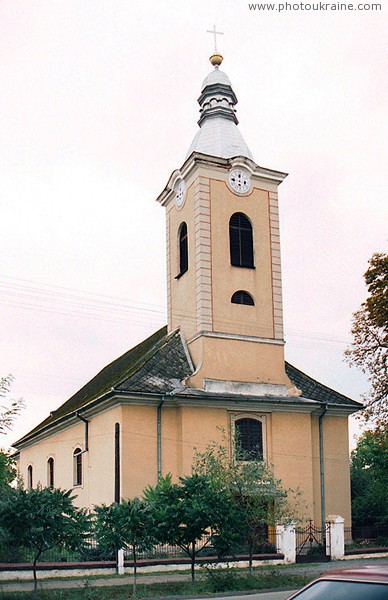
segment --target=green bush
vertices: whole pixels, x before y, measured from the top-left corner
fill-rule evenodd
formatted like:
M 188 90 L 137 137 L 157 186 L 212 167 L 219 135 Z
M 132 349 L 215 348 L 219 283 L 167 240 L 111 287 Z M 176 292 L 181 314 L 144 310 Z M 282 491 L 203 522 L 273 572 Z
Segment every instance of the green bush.
M 324 554 L 326 554 L 326 550 L 324 546 L 322 544 L 318 544 L 308 549 L 307 554 L 309 556 L 316 556 Z
M 205 577 L 206 581 L 206 587 L 210 593 L 216 593 L 225 592 L 231 590 L 238 589 L 238 585 L 243 577 L 230 567 L 224 568 L 219 568 L 217 565 L 205 567 L 206 571 Z

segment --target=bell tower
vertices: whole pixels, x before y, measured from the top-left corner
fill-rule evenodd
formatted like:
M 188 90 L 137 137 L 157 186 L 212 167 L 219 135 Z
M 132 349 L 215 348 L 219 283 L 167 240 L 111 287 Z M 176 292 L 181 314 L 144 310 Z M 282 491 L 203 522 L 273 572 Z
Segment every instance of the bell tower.
M 287 177 L 285 173 L 260 167 L 254 161 L 252 155 L 239 130 L 235 107 L 237 99 L 228 77 L 220 68 L 223 58 L 217 52 L 209 58 L 214 68 L 204 81 L 198 101 L 200 108 L 199 128 L 181 168 L 174 171 L 158 200 L 166 208 L 167 240 L 168 327 L 170 331 L 180 327 L 197 371 L 185 382 L 187 386 L 212 391 L 251 394 L 287 395 L 292 385 L 285 372 L 278 201 L 277 187 Z

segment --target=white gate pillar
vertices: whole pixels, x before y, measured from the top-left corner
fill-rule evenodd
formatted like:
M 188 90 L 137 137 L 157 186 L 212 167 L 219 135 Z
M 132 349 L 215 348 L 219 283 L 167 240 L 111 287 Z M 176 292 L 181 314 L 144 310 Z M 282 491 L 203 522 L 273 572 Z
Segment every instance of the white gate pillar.
M 117 553 L 117 572 L 119 575 L 123 575 L 124 573 L 124 551 L 123 549 L 119 549 Z
M 296 563 L 296 539 L 295 528 L 294 523 L 291 523 L 287 525 L 277 525 L 276 530 L 277 548 L 278 552 L 283 554 L 285 563 Z
M 330 546 L 330 555 L 332 560 L 337 560 L 343 558 L 345 554 L 345 547 L 344 524 L 344 518 L 338 515 L 329 515 L 327 518 L 327 522 L 329 526 Z

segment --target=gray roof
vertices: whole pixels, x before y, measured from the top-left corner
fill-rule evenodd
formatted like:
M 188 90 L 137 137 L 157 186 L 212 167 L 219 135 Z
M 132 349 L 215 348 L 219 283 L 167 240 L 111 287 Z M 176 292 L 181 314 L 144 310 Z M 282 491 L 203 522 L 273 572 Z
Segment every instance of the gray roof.
M 252 155 L 236 124 L 232 121 L 221 117 L 209 119 L 203 122 L 192 143 L 187 154 L 188 157 L 194 152 L 198 152 L 223 158 L 230 158 L 238 156 L 242 156 L 253 159 Z
M 346 405 L 361 408 L 361 404 L 334 390 L 315 380 L 289 363 L 285 361 L 285 369 L 288 376 L 298 389 L 302 391 L 304 397 L 313 399 L 323 404 L 336 405 Z
M 238 156 L 242 156 L 253 159 L 252 155 L 237 126 L 238 122 L 235 109 L 237 99 L 227 75 L 216 66 L 213 71 L 206 77 L 203 83 L 201 94 L 198 100 L 200 107 L 200 118 L 198 122 L 200 129 L 195 136 L 187 154 L 187 157 L 196 152 L 223 158 L 230 158 Z
M 356 410 L 362 407 L 362 405 L 318 382 L 288 363 L 285 364 L 286 372 L 292 381 L 302 392 L 302 396 L 288 397 L 260 396 L 248 396 L 240 394 L 212 392 L 185 387 L 182 381 L 193 373 L 193 366 L 185 344 L 178 329 L 168 335 L 166 326 L 105 367 L 91 380 L 29 433 L 15 443 L 15 447 L 31 439 L 35 436 L 70 417 L 87 406 L 94 405 L 109 396 L 126 393 L 150 395 L 174 395 L 181 398 L 193 398 L 211 400 L 216 404 L 221 400 L 238 402 L 306 405 L 315 402 Z

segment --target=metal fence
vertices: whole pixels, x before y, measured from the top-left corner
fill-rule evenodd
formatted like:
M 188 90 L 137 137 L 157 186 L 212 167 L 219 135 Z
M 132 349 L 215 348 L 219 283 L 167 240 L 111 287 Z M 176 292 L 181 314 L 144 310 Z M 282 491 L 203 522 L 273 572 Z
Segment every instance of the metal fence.
M 99 545 L 97 540 L 90 539 L 85 542 L 81 548 L 75 551 L 69 551 L 62 549 L 51 549 L 44 552 L 39 559 L 39 563 L 97 562 L 110 562 L 116 560 L 116 555 L 106 551 Z M 183 550 L 178 546 L 162 545 L 155 545 L 150 550 L 136 553 L 139 560 L 169 560 L 186 558 L 187 556 Z M 33 553 L 11 547 L 0 551 L 0 563 L 29 563 L 33 561 Z M 276 531 L 271 531 L 267 536 L 258 538 L 254 546 L 254 554 L 274 554 L 277 552 L 276 535 Z M 211 538 L 206 536 L 197 544 L 196 548 L 200 557 L 207 557 L 216 556 L 216 552 L 211 543 Z M 248 546 L 243 542 L 234 548 L 233 556 L 248 555 Z M 130 550 L 125 550 L 124 555 L 125 560 L 131 561 L 133 557 Z
M 350 528 L 345 528 L 344 532 L 345 534 L 345 538 L 346 550 L 352 550 L 373 548 L 388 547 L 388 526 L 374 525 L 362 526 Z
M 79 549 L 72 551 L 59 548 L 54 548 L 44 551 L 38 562 L 50 563 L 54 563 L 108 561 L 116 560 L 115 556 L 103 550 L 95 539 L 90 539 L 85 541 L 83 545 Z M 15 546 L 7 547 L 0 550 L 0 563 L 29 563 L 33 561 L 34 557 L 34 552 L 20 549 Z

